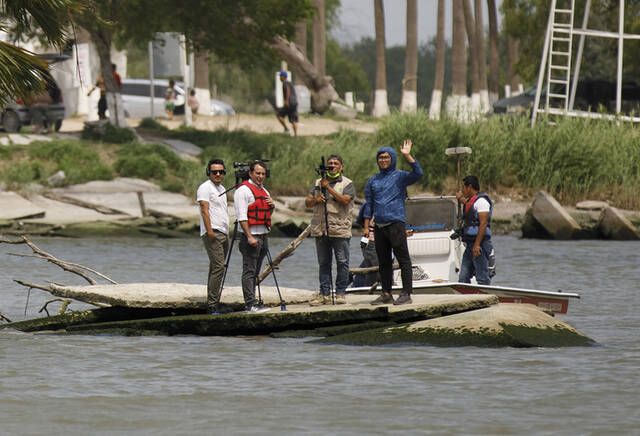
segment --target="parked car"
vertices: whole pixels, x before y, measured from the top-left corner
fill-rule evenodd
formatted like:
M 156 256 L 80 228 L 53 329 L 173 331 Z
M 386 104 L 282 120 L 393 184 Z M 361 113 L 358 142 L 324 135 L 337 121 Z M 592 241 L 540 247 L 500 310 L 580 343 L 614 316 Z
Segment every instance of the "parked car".
M 141 79 L 127 78 L 122 80 L 122 99 L 124 107 L 125 116 L 130 117 L 143 118 L 151 116 L 150 101 L 150 79 Z M 165 105 L 164 95 L 169 83 L 168 80 L 160 79 L 154 79 L 154 98 L 153 100 L 154 116 L 163 116 L 165 113 L 164 109 Z M 210 115 L 235 115 L 234 109 L 226 103 L 215 99 L 211 99 L 211 110 Z M 184 84 L 177 81 L 174 87 L 177 95 L 174 115 L 183 115 L 185 98 Z
M 211 99 L 211 110 L 210 115 L 235 115 L 235 111 L 232 106 L 222 101 L 215 99 Z
M 143 118 L 151 116 L 150 99 L 150 83 L 149 79 L 126 78 L 122 80 L 122 88 L 121 93 L 125 116 L 130 117 Z M 165 113 L 165 102 L 164 98 L 165 92 L 169 85 L 168 80 L 158 79 L 154 79 L 154 89 L 153 108 L 154 116 L 163 116 Z M 175 83 L 176 97 L 176 102 L 174 112 L 175 115 L 179 115 L 184 114 L 184 90 L 181 82 Z
M 604 79 L 584 78 L 578 81 L 574 106 L 574 110 L 589 111 L 596 111 L 601 105 L 609 112 L 615 112 L 616 92 L 616 83 Z M 529 116 L 533 107 L 536 91 L 536 87 L 530 87 L 521 94 L 496 101 L 493 105 L 494 114 L 521 114 Z M 623 82 L 622 87 L 622 113 L 628 113 L 632 111 L 637 111 L 640 104 L 640 86 L 633 82 Z M 545 105 L 546 88 L 543 87 L 540 102 L 541 107 Z M 557 93 L 563 92 L 558 89 Z
M 31 115 L 29 109 L 21 98 L 16 98 L 15 100 L 0 110 L 0 123 L 6 132 L 16 132 L 20 130 L 22 126 L 31 124 Z M 60 88 L 48 70 L 45 70 L 46 89 L 50 95 L 53 103 L 47 106 L 47 124 L 52 124 L 52 126 L 47 125 L 46 127 L 55 129 L 55 131 L 59 131 L 65 116 L 65 108 L 62 95 Z M 37 55 L 50 64 L 71 58 L 67 55 Z

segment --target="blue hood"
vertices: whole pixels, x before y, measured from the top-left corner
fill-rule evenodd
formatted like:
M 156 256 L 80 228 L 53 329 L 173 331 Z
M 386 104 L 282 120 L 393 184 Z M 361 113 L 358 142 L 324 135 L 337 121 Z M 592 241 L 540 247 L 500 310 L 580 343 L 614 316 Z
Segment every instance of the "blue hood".
M 383 170 L 379 167 L 380 171 L 381 172 L 386 172 L 390 171 L 395 170 L 396 166 L 396 154 L 393 148 L 389 147 L 381 147 L 378 151 L 376 155 L 376 159 L 381 153 L 388 152 L 391 157 L 391 163 L 389 167 L 387 169 Z

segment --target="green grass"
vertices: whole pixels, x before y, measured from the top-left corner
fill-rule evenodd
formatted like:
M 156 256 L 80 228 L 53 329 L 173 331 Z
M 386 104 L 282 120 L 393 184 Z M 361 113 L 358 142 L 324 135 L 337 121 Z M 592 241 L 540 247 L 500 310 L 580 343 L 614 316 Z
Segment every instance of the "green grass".
M 305 195 L 317 176 L 316 171 L 321 159 L 335 153 L 343 156 L 346 176 L 354 180 L 357 193 L 361 197 L 367 179 L 377 171 L 375 156 L 380 146 L 391 146 L 398 152 L 398 169 L 409 169 L 398 149 L 406 137 L 414 142 L 413 152 L 427 175 L 417 183 L 417 190 L 430 190 L 438 194 L 453 194 L 457 159 L 445 156 L 445 148 L 468 145 L 474 152 L 461 158 L 462 174 L 478 175 L 483 190 L 505 192 L 514 190 L 529 195 L 540 189 L 544 189 L 566 204 L 585 199 L 608 200 L 615 206 L 640 210 L 640 138 L 638 129 L 631 124 L 581 119 L 563 119 L 552 125 L 541 122 L 532 129 L 524 117 L 494 117 L 471 124 L 461 124 L 449 119 L 432 121 L 423 110 L 413 114 L 395 113 L 381 121 L 379 130 L 373 134 L 344 129 L 329 135 L 297 138 L 281 134 L 261 134 L 240 130 L 199 131 L 192 128 L 168 130 L 147 121 L 145 129 L 154 129 L 154 135 L 190 141 L 204 149 L 197 162 L 183 160 L 162 145 L 131 142 L 123 144 L 89 141 L 61 140 L 33 144 L 27 147 L 0 147 L 0 179 L 14 187 L 34 181 L 41 182 L 60 169 L 65 170 L 70 184 L 122 176 L 145 178 L 158 183 L 165 189 L 193 196 L 197 186 L 205 180 L 204 167 L 209 158 L 220 158 L 225 161 L 228 172 L 224 185 L 230 186 L 234 180 L 233 162 L 246 162 L 267 158 L 271 174 L 265 185 L 276 195 Z

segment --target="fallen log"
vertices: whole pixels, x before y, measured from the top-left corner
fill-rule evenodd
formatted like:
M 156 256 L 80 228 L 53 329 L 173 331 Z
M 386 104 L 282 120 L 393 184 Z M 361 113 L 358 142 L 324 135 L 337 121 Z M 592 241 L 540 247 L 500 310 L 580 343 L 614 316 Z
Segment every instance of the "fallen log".
M 311 229 L 311 225 L 308 225 L 306 229 L 294 240 L 274 258 L 272 260 L 273 266 L 276 270 L 281 261 L 292 255 L 295 250 L 300 244 L 310 233 Z M 270 265 L 267 265 L 264 270 L 260 273 L 258 277 L 257 282 L 259 284 L 265 279 L 272 270 Z

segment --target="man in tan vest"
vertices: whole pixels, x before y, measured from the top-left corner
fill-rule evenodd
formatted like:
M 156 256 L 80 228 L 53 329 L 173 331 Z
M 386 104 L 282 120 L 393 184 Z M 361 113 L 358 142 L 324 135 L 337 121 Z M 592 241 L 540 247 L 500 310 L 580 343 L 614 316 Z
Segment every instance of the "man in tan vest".
M 331 304 L 332 274 L 332 252 L 335 257 L 337 272 L 335 284 L 335 304 L 346 304 L 345 291 L 348 284 L 349 264 L 349 242 L 352 235 L 352 218 L 353 200 L 355 196 L 355 189 L 352 181 L 342 175 L 343 163 L 341 156 L 331 155 L 328 159 L 326 176 L 316 180 L 305 200 L 306 207 L 313 207 L 314 213 L 311 223 L 312 227 L 311 236 L 315 238 L 319 269 L 320 292 L 309 304 L 313 306 Z

